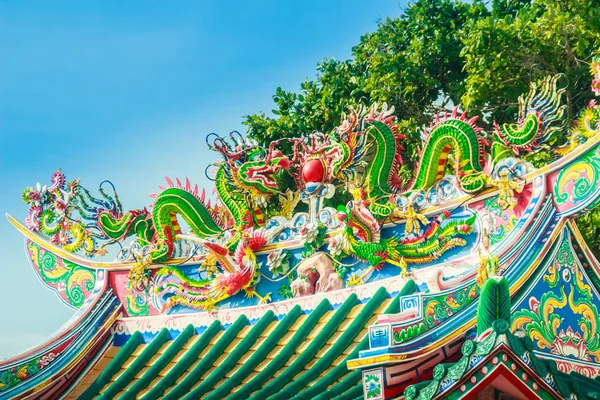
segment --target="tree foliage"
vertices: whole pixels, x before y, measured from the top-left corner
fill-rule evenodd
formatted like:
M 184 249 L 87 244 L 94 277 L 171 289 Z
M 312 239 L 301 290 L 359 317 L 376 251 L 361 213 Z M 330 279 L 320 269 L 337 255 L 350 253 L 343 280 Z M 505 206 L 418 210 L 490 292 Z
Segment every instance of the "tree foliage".
M 382 20 L 375 32 L 364 35 L 352 50 L 352 59 L 344 61 L 325 59 L 318 64 L 316 79 L 306 79 L 300 86 L 300 92 L 291 92 L 278 87 L 274 96 L 275 106 L 270 116 L 264 113 L 247 115 L 244 121 L 251 136 L 263 143 L 312 131 L 330 132 L 339 123 L 342 113 L 352 106 L 385 102 L 395 107 L 402 131 L 407 137 L 403 144 L 406 150 L 407 171 L 411 171 L 417 159 L 417 148 L 420 144 L 420 132 L 437 114 L 450 110 L 456 105 L 481 118 L 479 123 L 488 130 L 494 120 L 499 123 L 515 121 L 518 96 L 526 92 L 530 83 L 550 74 L 564 73 L 565 95 L 568 117 L 573 120 L 591 99 L 589 63 L 600 48 L 600 4 L 595 0 L 495 0 L 485 3 L 479 0 L 467 3 L 449 0 L 417 0 L 406 8 L 399 17 Z M 551 161 L 551 153 L 542 151 L 527 158 L 536 166 Z M 583 224 L 600 219 L 600 211 L 594 211 L 596 217 L 588 216 L 579 223 L 585 233 L 592 233 L 594 228 Z M 568 132 L 568 127 L 556 136 L 551 144 L 564 141 Z M 595 248 L 600 249 L 600 236 L 589 236 Z

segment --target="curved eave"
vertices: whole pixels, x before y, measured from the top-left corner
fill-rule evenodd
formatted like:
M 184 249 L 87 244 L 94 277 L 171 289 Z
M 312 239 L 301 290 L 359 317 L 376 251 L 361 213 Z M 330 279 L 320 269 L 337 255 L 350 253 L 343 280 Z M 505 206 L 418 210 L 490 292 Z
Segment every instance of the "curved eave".
M 467 331 L 476 325 L 476 301 L 432 329 L 393 348 L 389 353 L 370 356 L 350 360 L 347 366 L 351 369 L 361 369 L 367 366 L 371 366 L 400 363 L 417 358 L 425 357 L 441 348 L 449 345 L 464 335 Z M 532 218 L 524 224 L 530 227 L 527 231 L 530 236 L 526 236 L 526 241 L 519 244 L 519 240 L 523 240 L 524 235 L 517 232 L 511 232 L 513 246 L 504 246 L 504 252 L 498 255 L 502 265 L 507 265 L 506 275 L 509 280 L 511 297 L 515 297 L 520 292 L 524 282 L 533 274 L 544 258 L 539 256 L 547 253 L 560 233 L 567 219 L 561 218 L 551 231 L 550 235 L 544 242 L 543 246 L 532 253 L 527 253 L 533 250 L 532 244 L 537 242 L 542 238 L 553 217 L 552 213 L 546 218 Z M 536 217 L 541 205 L 530 214 Z M 522 257 L 518 266 L 513 264 L 514 260 Z M 472 276 L 469 281 L 474 282 L 476 277 Z M 547 209 L 554 210 L 552 206 L 546 205 Z M 456 321 L 460 321 L 458 327 Z
M 112 326 L 121 313 L 118 299 L 110 289 L 84 308 L 69 321 L 48 341 L 24 353 L 0 362 L 0 374 L 3 378 L 0 388 L 0 398 L 14 399 L 41 398 L 49 393 L 55 393 L 47 396 L 52 398 L 65 390 L 64 386 L 76 378 L 108 341 L 112 339 Z
M 476 322 L 476 312 L 477 300 L 469 306 L 442 323 L 437 327 L 422 334 L 398 346 L 391 348 L 389 353 L 363 357 L 349 360 L 348 369 L 362 369 L 368 367 L 401 363 L 418 358 L 424 357 L 450 344 L 462 336 L 470 329 L 474 327 Z M 527 281 L 536 273 L 540 264 L 546 261 L 546 257 L 533 257 L 526 267 L 518 268 L 518 275 L 513 268 L 506 272 L 510 283 L 510 294 L 513 299 L 527 289 Z M 543 245 L 536 254 L 552 256 L 549 252 L 553 247 L 557 239 L 563 232 L 563 228 L 567 226 L 572 229 L 571 224 L 567 225 L 569 221 L 561 219 Z M 415 342 L 421 342 L 425 345 L 415 346 Z M 458 319 L 462 322 L 456 327 Z
M 581 253 L 578 257 L 579 267 L 583 268 L 597 292 L 600 288 L 600 265 L 585 243 L 575 223 L 567 218 L 560 218 L 560 220 L 544 242 L 545 244 L 538 253 L 542 256 L 534 257 L 531 262 L 527 264 L 527 268 L 518 268 L 512 271 L 510 292 L 513 299 L 526 297 L 539 275 L 544 269 L 539 267 L 552 262 L 556 257 L 560 248 L 560 244 L 565 240 L 569 241 L 573 249 L 578 249 Z M 453 339 L 453 334 L 428 331 L 420 337 L 443 337 L 438 341 L 433 340 L 425 346 L 413 351 L 403 350 L 404 346 L 398 346 L 395 351 L 388 354 L 378 354 L 350 360 L 347 366 L 351 369 L 362 369 L 385 365 L 410 365 L 406 362 L 423 357 L 448 345 Z M 475 310 L 472 308 L 464 310 L 461 314 L 467 314 L 470 319 L 464 325 L 460 322 L 458 330 L 464 331 L 474 326 L 476 322 Z M 443 325 L 456 325 L 456 321 L 462 317 L 457 313 Z M 410 341 L 405 347 L 410 348 Z M 546 358 L 546 353 L 539 356 Z M 420 340 L 418 338 L 411 341 Z
M 71 262 L 93 270 L 98 270 L 102 269 L 108 271 L 128 271 L 136 264 L 131 262 L 109 262 L 95 261 L 92 259 L 80 256 L 76 254 L 66 251 L 60 247 L 52 243 L 44 237 L 34 232 L 29 229 L 16 219 L 7 213 L 6 217 L 11 224 L 22 234 L 28 239 L 37 244 L 47 249 L 56 255 Z M 166 264 L 180 264 L 183 259 L 173 259 L 163 263 Z M 163 264 L 158 265 L 151 264 L 148 268 L 161 268 Z

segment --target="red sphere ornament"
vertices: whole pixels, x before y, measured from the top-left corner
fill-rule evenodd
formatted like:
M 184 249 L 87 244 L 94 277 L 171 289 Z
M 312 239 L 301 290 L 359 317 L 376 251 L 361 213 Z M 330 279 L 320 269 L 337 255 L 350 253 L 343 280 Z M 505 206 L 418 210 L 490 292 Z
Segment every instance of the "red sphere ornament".
M 323 162 L 319 159 L 311 159 L 304 164 L 302 168 L 302 177 L 305 182 L 312 183 L 320 183 L 324 181 L 325 169 Z

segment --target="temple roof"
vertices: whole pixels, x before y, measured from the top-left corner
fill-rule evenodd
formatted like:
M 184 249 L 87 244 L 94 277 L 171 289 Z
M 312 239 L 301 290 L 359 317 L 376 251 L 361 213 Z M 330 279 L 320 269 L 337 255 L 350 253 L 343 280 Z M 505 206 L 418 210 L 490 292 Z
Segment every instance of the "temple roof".
M 457 362 L 437 365 L 434 369 L 432 379 L 407 387 L 402 396 L 396 398 L 409 400 L 428 400 L 448 397 L 453 393 L 478 393 L 476 387 L 483 388 L 493 384 L 494 379 L 500 376 L 514 384 L 513 391 L 522 396 L 531 397 L 577 399 L 600 399 L 600 380 L 588 378 L 574 372 L 568 374 L 558 371 L 555 361 L 541 359 L 534 354 L 532 341 L 528 336 L 518 337 L 509 331 L 509 324 L 503 320 L 494 321 L 494 325 L 476 340 L 467 340 L 462 347 L 462 356 Z M 504 391 L 509 389 L 505 386 L 498 388 Z
M 411 280 L 393 300 L 383 286 L 368 300 L 362 303 L 353 293 L 337 308 L 326 298 L 310 313 L 304 312 L 298 304 L 279 320 L 271 310 L 252 325 L 244 314 L 227 327 L 217 321 L 199 333 L 192 324 L 176 334 L 164 327 L 151 341 L 144 343 L 141 332 L 134 332 L 122 346 L 111 346 L 89 372 L 76 383 L 66 398 L 92 399 L 97 398 L 134 399 L 174 398 L 239 399 L 279 399 L 296 398 L 347 399 L 362 398 L 361 372 L 347 370 L 346 361 L 357 356 L 358 352 L 369 347 L 365 335 L 368 326 L 374 322 L 378 314 L 399 312 L 399 297 L 414 292 L 415 285 Z

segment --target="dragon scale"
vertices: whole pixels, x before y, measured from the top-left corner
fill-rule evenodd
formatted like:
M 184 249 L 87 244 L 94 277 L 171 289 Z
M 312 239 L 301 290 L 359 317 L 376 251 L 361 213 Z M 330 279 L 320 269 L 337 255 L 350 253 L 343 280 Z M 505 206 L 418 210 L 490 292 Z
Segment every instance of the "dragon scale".
M 180 228 L 176 225 L 176 216 L 180 215 L 189 226 L 193 233 L 202 238 L 205 238 L 218 235 L 223 231 L 216 223 L 204 204 L 196 197 L 192 194 L 180 188 L 168 188 L 157 197 L 153 210 L 153 217 L 154 225 L 158 227 L 157 232 L 159 238 L 158 247 L 151 253 L 153 261 L 161 261 L 171 254 L 169 246 L 173 239 L 173 232 L 178 232 Z M 162 236 L 163 240 L 159 240 Z
M 98 224 L 106 235 L 114 239 L 121 239 L 136 234 L 141 245 L 146 245 L 153 242 L 153 238 L 156 239 L 156 248 L 151 253 L 152 260 L 159 262 L 164 260 L 171 255 L 174 235 L 180 232 L 176 217 L 180 215 L 188 225 L 194 234 L 201 238 L 213 237 L 223 233 L 223 228 L 217 222 L 206 204 L 199 198 L 188 190 L 178 187 L 170 187 L 161 192 L 156 198 L 150 219 L 147 210 L 132 210 L 120 218 L 116 218 L 109 213 L 102 213 L 99 217 Z M 233 218 L 235 226 L 240 226 L 244 215 L 248 212 L 245 202 L 240 200 L 231 190 L 227 182 L 227 178 L 224 168 L 220 165 L 215 178 L 215 185 L 220 199 Z
M 393 210 L 393 206 L 389 201 L 390 196 L 395 192 L 391 187 L 392 177 L 397 171 L 398 144 L 391 128 L 383 122 L 379 121 L 374 121 L 368 125 L 367 131 L 372 144 L 374 154 L 371 161 L 366 168 L 365 173 L 365 185 L 370 200 L 372 201 L 369 207 L 371 212 L 378 217 L 387 217 Z
M 450 153 L 454 154 L 456 174 L 463 189 L 467 192 L 474 192 L 484 188 L 487 179 L 483 173 L 482 160 L 482 147 L 481 142 L 473 126 L 463 120 L 457 119 L 448 119 L 434 125 L 429 134 L 425 143 L 420 163 L 411 190 L 425 189 L 434 185 L 442 177 Z
M 121 217 L 117 218 L 112 214 L 108 212 L 104 212 L 99 215 L 98 224 L 106 235 L 113 240 L 120 240 L 132 235 L 136 234 L 141 245 L 146 245 L 152 242 L 152 238 L 154 234 L 154 229 L 152 221 L 147 210 L 132 210 Z

